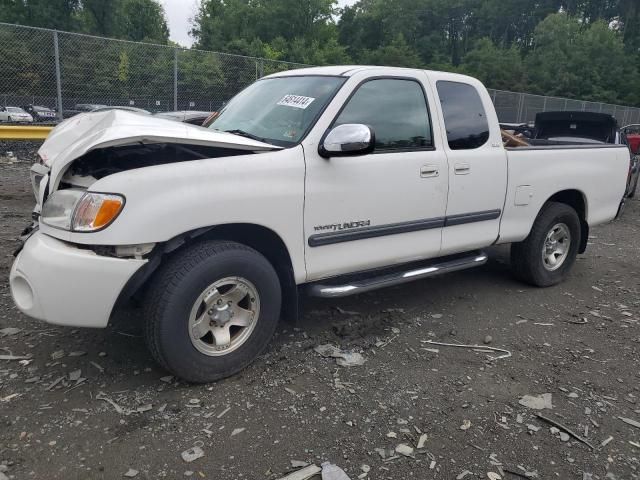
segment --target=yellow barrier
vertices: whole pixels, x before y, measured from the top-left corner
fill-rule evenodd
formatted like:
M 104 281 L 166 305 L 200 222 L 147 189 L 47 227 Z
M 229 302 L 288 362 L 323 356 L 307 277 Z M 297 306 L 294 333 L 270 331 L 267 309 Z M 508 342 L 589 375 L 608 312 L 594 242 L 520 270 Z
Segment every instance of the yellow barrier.
M 0 126 L 0 141 L 5 140 L 42 140 L 46 139 L 49 133 L 55 127 L 49 126 Z

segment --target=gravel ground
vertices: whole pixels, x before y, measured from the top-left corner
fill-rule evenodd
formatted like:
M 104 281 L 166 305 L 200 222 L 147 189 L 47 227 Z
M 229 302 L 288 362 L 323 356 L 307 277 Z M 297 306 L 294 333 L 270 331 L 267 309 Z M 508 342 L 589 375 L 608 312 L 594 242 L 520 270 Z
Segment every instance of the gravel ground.
M 390 479 L 640 479 L 640 423 L 640 374 L 640 319 L 638 234 L 640 201 L 631 201 L 622 220 L 592 230 L 588 252 L 580 256 L 572 275 L 563 285 L 547 289 L 530 288 L 513 280 L 508 271 L 508 249 L 495 249 L 486 267 L 341 300 L 309 300 L 297 328 L 284 324 L 266 353 L 240 375 L 206 386 L 193 386 L 175 380 L 153 362 L 142 340 L 139 312 L 131 306 L 119 313 L 107 329 L 98 331 L 61 328 L 34 321 L 19 313 L 12 304 L 7 280 L 16 236 L 28 222 L 33 200 L 27 172 L 34 155 L 34 144 L 0 145 L 0 333 L 0 354 L 27 355 L 27 361 L 0 361 L 0 479 L 83 479 L 142 478 L 277 479 L 295 470 L 293 461 L 319 465 L 327 461 L 339 465 L 351 478 Z M 326 343 L 363 354 L 365 364 L 345 368 L 313 350 Z M 501 354 L 434 345 L 428 341 L 461 344 L 483 344 L 512 352 L 509 358 L 490 359 Z M 537 396 L 551 393 L 552 408 L 535 410 L 519 403 L 525 395 Z M 187 463 L 180 454 L 197 445 L 205 456 Z M 537 414 L 561 425 L 558 430 Z M 16 163 L 5 153 L 15 151 Z

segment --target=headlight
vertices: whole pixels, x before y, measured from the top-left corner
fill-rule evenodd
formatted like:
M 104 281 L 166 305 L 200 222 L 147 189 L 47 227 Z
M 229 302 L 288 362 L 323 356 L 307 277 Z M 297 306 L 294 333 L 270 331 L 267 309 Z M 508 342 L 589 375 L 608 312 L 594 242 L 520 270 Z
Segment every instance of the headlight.
M 51 195 L 44 205 L 41 214 L 41 221 L 45 224 L 55 228 L 79 232 L 91 232 L 100 230 L 106 227 L 118 216 L 124 205 L 124 197 L 116 194 L 95 193 L 76 189 L 66 189 L 57 191 Z
M 86 192 L 80 200 L 75 210 L 73 217 L 72 227 L 73 231 L 87 232 L 99 230 L 109 225 L 118 215 L 124 205 L 124 199 L 121 195 Z

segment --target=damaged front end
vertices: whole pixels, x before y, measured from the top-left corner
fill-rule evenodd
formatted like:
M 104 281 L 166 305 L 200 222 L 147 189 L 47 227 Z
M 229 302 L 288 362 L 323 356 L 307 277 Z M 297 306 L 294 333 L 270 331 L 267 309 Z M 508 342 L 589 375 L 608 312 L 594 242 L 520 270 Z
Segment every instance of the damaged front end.
M 41 161 L 31 167 L 31 183 L 36 201 L 32 224 L 25 229 L 21 238 L 23 242 L 37 230 L 41 221 L 56 231 L 80 233 L 98 231 L 107 227 L 117 216 L 127 200 L 117 193 L 90 192 L 93 184 L 106 177 L 131 170 L 192 161 L 251 154 L 281 149 L 272 145 L 236 135 L 123 111 L 113 110 L 104 112 L 85 114 L 69 120 L 53 130 L 38 152 Z M 135 245 L 128 245 L 117 249 L 110 247 L 110 256 L 140 257 L 140 250 L 148 250 Z

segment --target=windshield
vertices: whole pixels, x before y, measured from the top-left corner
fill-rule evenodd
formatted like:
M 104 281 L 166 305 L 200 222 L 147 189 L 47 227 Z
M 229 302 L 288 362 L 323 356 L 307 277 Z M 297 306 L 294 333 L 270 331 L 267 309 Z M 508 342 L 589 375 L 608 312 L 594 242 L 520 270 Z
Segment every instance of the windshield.
M 237 95 L 223 108 L 218 116 L 209 127 L 216 130 L 230 132 L 285 147 L 297 144 L 312 125 L 318 115 L 344 81 L 344 78 L 324 76 L 291 76 L 261 80 L 251 85 Z
M 24 113 L 24 112 L 21 108 L 15 107 L 7 107 L 7 111 L 9 112 L 16 113 Z

